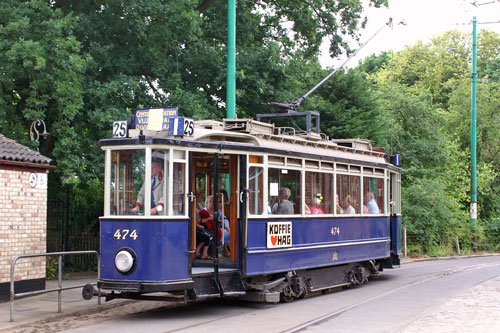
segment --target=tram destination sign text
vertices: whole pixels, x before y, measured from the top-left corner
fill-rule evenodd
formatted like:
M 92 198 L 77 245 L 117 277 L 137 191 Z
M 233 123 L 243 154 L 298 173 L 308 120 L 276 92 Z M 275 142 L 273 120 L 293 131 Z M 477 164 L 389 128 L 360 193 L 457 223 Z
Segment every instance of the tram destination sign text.
M 168 108 L 164 108 L 142 109 L 136 110 L 135 115 L 135 129 L 140 130 L 145 130 L 168 131 L 169 129 L 170 119 L 177 117 L 178 113 L 178 107 L 170 107 Z

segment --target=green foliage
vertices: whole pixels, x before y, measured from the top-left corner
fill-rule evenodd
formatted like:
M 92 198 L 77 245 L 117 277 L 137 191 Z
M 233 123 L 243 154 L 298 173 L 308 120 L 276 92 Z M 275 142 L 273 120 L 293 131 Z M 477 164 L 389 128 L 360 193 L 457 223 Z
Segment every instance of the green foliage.
M 393 150 L 401 154 L 402 160 L 402 165 L 405 170 L 403 181 L 414 178 L 421 178 L 434 173 L 434 168 L 447 162 L 445 147 L 446 138 L 440 129 L 441 126 L 438 112 L 433 107 L 428 94 L 414 94 L 406 89 L 404 85 L 396 84 L 389 90 L 383 90 L 379 92 L 386 110 L 386 117 L 391 119 L 392 124 L 389 131 L 385 131 L 387 136 L 392 135 L 385 140 L 392 142 Z
M 179 107 L 180 114 L 198 119 L 220 119 L 225 116 L 227 13 L 226 3 L 220 1 L 106 0 L 97 2 L 85 0 L 26 1 L 4 0 L 0 11 L 0 133 L 36 149 L 29 140 L 28 129 L 33 120 L 44 119 L 51 136 L 40 139 L 40 152 L 54 159 L 57 168 L 49 174 L 50 197 L 60 196 L 69 186 L 72 204 L 87 212 L 71 223 L 83 231 L 95 230 L 97 218 L 102 212 L 103 155 L 98 139 L 110 137 L 112 121 L 127 118 L 136 108 L 172 105 Z M 415 241 L 415 250 L 430 254 L 449 253 L 457 235 L 466 252 L 472 248 L 471 226 L 468 220 L 469 190 L 470 35 L 452 31 L 435 38 L 430 44 L 419 43 L 394 54 L 387 52 L 367 58 L 354 70 L 340 71 L 303 103 L 302 109 L 321 112 L 322 131 L 335 138 L 360 137 L 401 154 L 404 171 L 403 186 L 405 225 Z M 237 11 L 237 113 L 240 118 L 268 112 L 261 104 L 269 102 L 294 102 L 329 73 L 318 65 L 317 58 L 322 39 L 331 38 L 330 55 L 337 56 L 350 51 L 346 42 L 349 37 L 357 39 L 366 22 L 359 0 L 297 2 L 285 1 L 240 2 Z M 490 249 L 498 249 L 498 216 L 500 204 L 500 131 L 500 87 L 498 81 L 500 38 L 497 34 L 483 30 L 479 34 L 478 134 L 479 238 Z M 376 6 L 387 5 L 387 0 L 370 0 L 369 4 Z M 290 125 L 305 126 L 299 121 Z
M 463 253 L 471 252 L 474 248 L 474 234 L 469 216 L 470 198 L 470 113 L 471 88 L 470 73 L 471 35 L 452 31 L 437 37 L 429 44 L 418 43 L 388 58 L 386 53 L 375 59 L 371 58 L 360 66 L 367 69 L 392 120 L 391 142 L 394 150 L 401 154 L 403 169 L 403 189 L 405 224 L 408 229 L 408 239 L 413 245 L 415 251 L 431 255 L 444 254 L 452 250 L 457 236 Z M 498 62 L 500 35 L 484 30 L 479 35 L 478 69 L 480 77 L 485 78 L 478 83 L 477 148 L 477 158 L 479 222 L 476 234 L 479 246 L 488 249 L 498 249 L 495 241 L 496 219 L 500 203 L 499 178 L 499 132 L 500 120 L 498 110 L 500 103 L 498 82 L 493 79 Z M 372 65 L 378 63 L 383 67 L 378 69 Z
M 83 93 L 81 85 L 82 76 L 87 62 L 85 56 L 80 55 L 80 44 L 72 33 L 78 20 L 71 14 L 67 15 L 48 6 L 46 1 L 37 0 L 25 2 L 5 0 L 0 9 L 0 70 L 3 74 L 0 78 L 0 132 L 23 144 L 33 146 L 29 141 L 28 128 L 33 120 L 44 119 L 52 135 L 48 140 L 43 140 L 40 150 L 44 155 L 63 160 L 75 158 L 74 152 L 76 135 L 71 126 L 77 113 L 83 108 Z
M 442 257 L 453 256 L 457 254 L 456 248 L 454 246 L 454 242 L 453 245 L 451 241 L 446 243 L 442 244 L 439 246 L 432 246 L 429 251 L 429 255 L 432 257 Z
M 486 219 L 481 219 L 481 224 L 484 228 L 485 242 L 483 245 L 484 248 L 488 250 L 497 252 L 500 251 L 500 217 L 497 216 L 496 218 Z
M 52 280 L 56 280 L 59 278 L 58 275 L 58 257 L 54 256 L 48 256 L 46 260 L 46 279 Z M 69 278 L 69 274 L 63 272 L 62 277 L 62 279 L 67 279 Z
M 447 195 L 443 184 L 437 180 L 429 179 L 416 179 L 411 184 L 404 186 L 403 191 L 405 198 L 403 202 L 403 210 L 405 213 L 404 226 L 407 230 L 408 237 L 413 242 L 420 245 L 425 253 L 430 252 L 433 247 L 437 247 L 443 244 L 453 244 L 458 231 L 465 222 L 465 217 L 458 204 L 454 199 Z
M 53 280 L 58 278 L 58 262 L 57 257 L 48 256 L 50 257 L 46 257 L 46 278 L 50 280 Z
M 107 0 L 97 2 L 85 0 L 24 1 L 4 0 L 0 10 L 0 132 L 20 143 L 36 148 L 29 140 L 28 129 L 33 120 L 44 119 L 50 136 L 40 139 L 40 152 L 53 159 L 58 168 L 49 173 L 49 198 L 63 197 L 69 187 L 71 207 L 80 210 L 69 223 L 83 232 L 97 229 L 96 217 L 102 214 L 103 155 L 98 140 L 111 137 L 112 121 L 127 118 L 136 108 L 175 105 L 182 115 L 200 119 L 220 119 L 225 116 L 227 15 L 226 3 L 221 1 Z M 356 39 L 366 22 L 360 0 L 342 0 L 334 3 L 325 0 L 302 1 L 280 1 L 240 2 L 237 11 L 237 100 L 239 117 L 263 113 L 262 104 L 271 101 L 294 101 L 326 75 L 317 62 L 319 47 L 324 37 L 331 37 L 331 55 L 336 56 L 349 51 L 346 41 L 349 37 Z M 336 101 L 354 117 L 363 118 L 362 110 L 369 110 L 368 100 L 359 102 L 351 95 L 351 102 Z M 338 130 L 347 136 L 350 130 L 362 136 L 376 134 L 358 121 L 352 129 Z M 322 110 L 330 112 L 328 97 L 327 93 L 310 100 L 311 106 L 322 105 Z M 386 0 L 369 0 L 370 4 L 377 7 L 388 4 Z M 354 79 L 341 88 L 348 95 L 348 85 L 359 81 Z
M 381 104 L 377 98 L 376 94 L 372 92 L 371 85 L 362 72 L 358 70 L 349 70 L 348 72 L 340 71 L 321 88 L 319 94 L 325 99 L 325 103 L 318 105 L 315 109 L 321 112 L 322 130 L 327 133 L 330 137 L 339 138 L 364 138 L 372 140 L 373 146 L 386 146 L 386 141 L 385 137 L 389 123 Z

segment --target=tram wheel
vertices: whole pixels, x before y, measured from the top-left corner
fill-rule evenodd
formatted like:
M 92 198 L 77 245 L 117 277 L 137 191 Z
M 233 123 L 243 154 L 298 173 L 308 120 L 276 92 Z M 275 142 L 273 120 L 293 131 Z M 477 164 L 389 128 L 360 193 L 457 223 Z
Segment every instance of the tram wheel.
M 282 293 L 280 295 L 280 301 L 284 303 L 289 303 L 295 300 L 294 296 L 290 295 L 288 296 Z
M 286 286 L 280 294 L 280 301 L 284 303 L 288 303 L 292 302 L 295 298 L 293 294 L 292 290 L 290 286 Z

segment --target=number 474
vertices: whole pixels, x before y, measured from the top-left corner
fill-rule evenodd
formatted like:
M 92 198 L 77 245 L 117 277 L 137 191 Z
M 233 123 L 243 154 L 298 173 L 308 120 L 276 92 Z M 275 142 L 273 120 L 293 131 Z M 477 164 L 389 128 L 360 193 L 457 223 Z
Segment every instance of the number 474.
M 119 240 L 124 240 L 127 236 L 132 239 L 135 240 L 139 237 L 138 236 L 135 229 L 130 233 L 130 230 L 128 229 L 121 229 L 123 230 L 117 229 L 113 237 L 117 238 Z
M 337 227 L 332 227 L 331 230 L 331 232 L 330 232 L 333 236 L 341 234 L 340 233 L 340 227 L 339 227 L 335 226 Z

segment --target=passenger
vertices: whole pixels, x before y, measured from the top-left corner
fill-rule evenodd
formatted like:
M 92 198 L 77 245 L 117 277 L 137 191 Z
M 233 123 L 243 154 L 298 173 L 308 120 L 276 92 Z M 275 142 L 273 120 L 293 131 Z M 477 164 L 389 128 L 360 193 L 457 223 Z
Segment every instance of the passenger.
M 196 252 L 196 258 L 201 259 L 214 259 L 208 255 L 209 245 L 211 244 L 213 237 L 213 233 L 206 228 L 204 224 L 201 223 L 201 218 L 197 220 L 196 231 L 196 245 L 197 243 Z
M 348 195 L 344 198 L 343 203 L 344 210 L 343 214 L 355 214 L 355 210 L 352 206 L 353 202 L 352 197 L 349 195 Z
M 336 213 L 339 214 L 343 214 L 344 212 L 344 211 L 339 202 L 339 197 L 337 193 L 336 196 Z
M 307 203 L 305 201 L 304 203 L 304 214 L 311 214 L 311 210 Z M 294 214 L 300 214 L 300 211 L 295 212 L 296 207 L 298 210 L 299 208 L 299 206 L 295 207 L 294 208 Z M 296 197 L 298 203 L 301 203 L 301 197 L 299 196 Z M 293 206 L 293 203 L 292 204 Z
M 288 200 L 291 194 L 291 193 L 290 189 L 286 187 L 283 187 L 279 190 L 278 201 L 275 205 L 274 203 L 272 210 L 272 214 L 280 214 L 285 215 L 290 214 L 294 214 L 294 210 L 292 202 Z
M 273 200 L 269 206 L 269 214 L 273 214 L 273 211 L 276 211 L 277 208 L 279 203 L 279 195 L 273 197 Z
M 306 204 L 308 203 L 304 203 L 304 213 L 307 214 L 313 214 L 310 207 Z
M 164 209 L 163 190 L 164 186 L 162 170 L 162 161 L 155 159 L 151 163 L 151 206 L 150 215 L 156 215 Z M 131 209 L 131 212 L 139 212 L 142 205 L 144 205 L 145 187 L 145 183 L 144 181 L 137 197 L 135 207 Z
M 379 214 L 380 212 L 379 208 L 374 198 L 374 194 L 371 192 L 367 192 L 366 197 L 367 202 L 366 205 L 368 209 L 369 212 L 367 213 L 372 214 Z
M 204 209 L 203 200 L 203 194 L 201 190 L 199 189 L 197 189 L 196 192 L 196 213 L 198 218 L 200 218 L 200 214 L 199 216 L 201 210 Z
M 200 227 L 200 231 L 205 232 L 201 229 L 204 229 L 210 231 L 210 234 L 213 234 L 214 226 L 214 209 L 213 205 L 214 199 L 212 195 L 211 195 L 206 198 L 205 204 L 205 208 L 199 212 L 201 217 L 199 225 Z M 203 244 L 203 255 L 201 255 L 200 259 L 214 259 L 208 256 L 208 249 L 212 242 L 210 242 Z M 222 233 L 220 227 L 218 227 L 218 241 L 220 241 L 222 237 Z M 199 256 L 200 252 L 197 248 L 197 253 Z M 210 240 L 213 241 L 213 235 Z M 219 215 L 222 215 L 219 210 Z M 221 221 L 221 219 L 218 220 Z
M 213 237 L 213 232 L 208 227 L 207 222 L 212 218 L 212 227 L 213 225 L 213 217 L 210 213 L 210 209 L 213 214 L 213 196 L 208 196 L 205 201 L 205 207 L 199 211 L 200 218 L 197 221 L 197 226 L 196 233 L 197 239 L 196 258 L 201 259 L 212 259 L 214 258 L 208 255 L 208 251 L 212 243 Z
M 224 240 L 224 255 L 229 257 L 230 253 L 230 226 L 229 219 L 225 216 L 227 215 L 223 214 L 221 210 L 219 208 L 219 217 L 223 216 L 224 224 L 223 228 Z M 229 207 L 228 196 L 226 191 L 222 190 L 221 192 L 223 197 L 224 197 L 224 208 Z M 220 200 L 220 204 L 222 205 L 222 200 Z
M 314 204 L 315 205 L 310 208 L 311 214 L 319 215 L 320 214 L 325 214 L 323 210 L 320 208 L 321 200 L 320 198 L 314 198 L 313 200 Z

